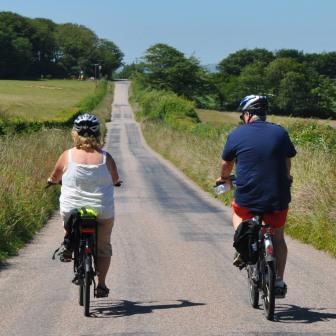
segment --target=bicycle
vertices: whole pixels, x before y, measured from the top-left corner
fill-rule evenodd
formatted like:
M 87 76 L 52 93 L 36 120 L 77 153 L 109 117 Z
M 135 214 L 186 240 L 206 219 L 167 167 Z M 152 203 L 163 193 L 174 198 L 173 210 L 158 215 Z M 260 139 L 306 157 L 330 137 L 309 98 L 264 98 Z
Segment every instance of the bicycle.
M 95 280 L 97 266 L 97 239 L 98 225 L 95 211 L 89 208 L 84 207 L 79 209 L 74 209 L 65 225 L 67 233 L 62 246 L 66 244 L 69 249 L 73 251 L 73 264 L 74 276 L 73 283 L 79 286 L 79 305 L 84 307 L 84 316 L 90 316 L 90 299 L 91 285 L 94 284 L 94 297 L 97 297 L 97 288 Z M 119 181 L 113 185 L 120 188 L 122 181 Z M 45 188 L 46 189 L 55 184 L 50 182 L 49 181 Z M 52 257 L 54 260 L 56 254 L 61 248 L 56 249 Z
M 245 225 L 244 230 L 250 224 L 249 231 L 250 239 L 246 231 L 242 234 L 246 235 L 242 240 L 241 246 L 239 251 L 239 243 L 235 242 L 234 245 L 242 257 L 242 264 L 238 266 L 241 269 L 245 267 L 247 268 L 249 296 L 250 302 L 253 308 L 258 308 L 260 293 L 262 298 L 265 315 L 268 320 L 274 320 L 275 297 L 276 263 L 274 253 L 271 228 L 269 224 L 265 224 L 262 220 L 263 214 L 255 213 L 251 219 L 242 222 L 241 229 Z M 216 195 L 223 194 L 232 188 L 236 188 L 236 177 L 233 174 L 224 181 L 217 183 L 214 187 Z M 257 238 L 255 241 L 250 240 L 253 235 Z M 237 235 L 238 228 L 235 235 L 235 241 Z
M 256 263 L 247 263 L 246 268 L 247 270 L 248 286 L 250 302 L 253 308 L 259 308 L 259 298 L 261 292 L 261 298 L 263 303 L 264 313 L 268 320 L 274 320 L 275 298 L 276 262 L 274 252 L 271 229 L 269 225 L 262 222 L 262 214 L 256 214 L 250 221 L 254 221 L 258 229 L 258 239 L 254 246 L 250 247 L 257 253 L 257 259 Z
M 79 286 L 79 305 L 84 307 L 84 316 L 90 316 L 90 303 L 91 285 L 94 284 L 94 297 L 97 297 L 97 288 L 95 280 L 96 273 L 97 237 L 97 233 L 98 227 L 96 217 L 96 213 L 90 208 L 83 207 L 79 209 L 75 209 L 72 213 L 66 225 L 67 233 L 63 245 L 67 244 L 67 248 L 73 250 L 73 262 L 74 278 L 72 281 L 74 284 Z M 55 255 L 61 249 L 59 248 L 53 253 L 53 259 L 55 259 Z

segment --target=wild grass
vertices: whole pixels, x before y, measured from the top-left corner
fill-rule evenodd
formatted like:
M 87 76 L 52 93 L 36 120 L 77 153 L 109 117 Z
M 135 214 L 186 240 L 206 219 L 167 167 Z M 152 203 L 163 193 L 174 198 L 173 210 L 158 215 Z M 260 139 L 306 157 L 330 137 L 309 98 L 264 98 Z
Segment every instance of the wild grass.
M 48 217 L 57 206 L 57 193 L 55 189 L 46 191 L 43 188 L 56 160 L 61 153 L 70 143 L 69 131 L 53 129 L 55 130 L 46 130 L 27 135 L 4 137 L 0 137 L 0 145 L 2 149 L 0 155 L 0 159 L 2 163 L 0 166 L 0 182 L 1 186 L 0 193 L 0 260 L 5 258 L 9 255 L 15 253 L 22 244 L 32 238 L 35 232 L 42 227 Z
M 238 112 L 228 112 L 212 110 L 201 109 L 197 109 L 198 116 L 203 123 L 208 123 L 215 127 L 219 127 L 225 124 L 233 124 L 237 125 L 241 119 L 239 119 L 240 113 Z M 285 127 L 293 123 L 306 124 L 316 123 L 320 125 L 326 125 L 331 127 L 336 128 L 336 120 L 332 120 L 328 119 L 325 120 L 312 118 L 310 119 L 294 117 L 290 117 L 273 115 L 269 115 L 267 118 L 268 121 L 279 124 Z
M 72 142 L 69 129 L 43 129 L 35 133 L 10 135 L 0 137 L 1 150 L 0 155 L 0 238 L 0 261 L 15 253 L 25 242 L 29 241 L 38 230 L 43 226 L 50 215 L 58 206 L 59 187 L 50 188 L 46 191 L 44 187 L 58 157 L 66 149 L 72 146 Z M 113 94 L 112 86 L 110 84 L 108 93 L 92 112 L 99 116 L 103 123 L 110 119 Z M 103 133 L 105 128 L 103 124 Z
M 292 161 L 292 172 L 294 179 L 292 192 L 293 198 L 290 209 L 286 232 L 295 238 L 312 245 L 319 249 L 327 251 L 336 257 L 336 192 L 336 152 L 332 149 L 324 150 L 322 146 L 315 148 L 307 144 L 297 145 L 298 154 Z M 228 134 L 229 128 L 218 133 L 200 134 L 182 129 L 175 128 L 163 123 L 143 122 L 142 127 L 147 143 L 155 150 L 171 161 L 205 190 L 213 193 L 212 187 L 219 174 L 220 160 L 221 153 Z M 232 191 L 221 198 L 228 206 L 232 198 Z
M 23 119 L 29 121 L 48 121 L 52 119 L 56 119 L 62 116 L 62 111 L 67 109 L 73 106 L 85 97 L 94 93 L 95 87 L 95 83 L 91 81 L 63 80 L 48 80 L 30 81 L 8 80 L 0 80 L 0 109 L 7 117 Z

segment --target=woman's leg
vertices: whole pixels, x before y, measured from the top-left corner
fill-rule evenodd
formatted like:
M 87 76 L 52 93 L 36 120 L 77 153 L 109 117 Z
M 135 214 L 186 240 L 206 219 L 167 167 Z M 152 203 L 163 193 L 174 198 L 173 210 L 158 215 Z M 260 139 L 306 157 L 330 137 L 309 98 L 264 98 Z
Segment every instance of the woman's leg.
M 112 253 L 112 247 L 110 242 L 113 224 L 114 222 L 114 218 L 107 219 L 98 219 L 98 246 L 97 261 L 98 283 L 98 287 L 106 287 L 105 281 L 110 265 Z

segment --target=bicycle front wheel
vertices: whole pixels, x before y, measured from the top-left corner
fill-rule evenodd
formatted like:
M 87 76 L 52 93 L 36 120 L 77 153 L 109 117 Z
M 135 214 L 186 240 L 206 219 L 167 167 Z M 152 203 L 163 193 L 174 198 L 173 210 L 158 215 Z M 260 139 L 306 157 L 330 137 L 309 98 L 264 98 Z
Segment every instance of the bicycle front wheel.
M 89 317 L 90 313 L 90 288 L 92 280 L 92 257 L 88 254 L 85 259 L 85 274 L 83 291 L 84 297 L 84 315 Z
M 268 320 L 273 320 L 274 316 L 275 302 L 275 277 L 276 279 L 275 273 L 275 269 L 274 262 L 270 262 L 265 264 L 265 266 L 263 274 L 262 291 L 263 289 L 263 303 L 264 311 L 265 315 Z
M 259 306 L 259 300 L 258 279 L 254 278 L 257 276 L 257 265 L 247 265 L 248 283 L 249 296 L 250 302 L 253 308 L 258 308 Z

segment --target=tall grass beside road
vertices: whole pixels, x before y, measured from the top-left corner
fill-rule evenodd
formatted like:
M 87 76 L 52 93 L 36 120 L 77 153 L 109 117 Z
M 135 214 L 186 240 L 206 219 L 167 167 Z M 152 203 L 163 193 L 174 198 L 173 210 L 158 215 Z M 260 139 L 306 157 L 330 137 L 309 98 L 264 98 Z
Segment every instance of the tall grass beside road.
M 46 192 L 44 188 L 46 181 L 54 166 L 59 155 L 66 149 L 72 146 L 72 142 L 70 134 L 70 128 L 64 129 L 51 128 L 28 134 L 7 135 L 0 137 L 1 150 L 0 155 L 0 228 L 0 261 L 15 253 L 24 243 L 31 239 L 36 232 L 43 226 L 50 215 L 58 206 L 59 187 L 49 188 Z M 92 112 L 99 116 L 103 124 L 103 133 L 105 128 L 104 121 L 110 120 L 112 101 L 113 97 L 112 86 L 110 86 L 107 94 Z
M 298 154 L 292 161 L 292 174 L 294 178 L 289 215 L 286 232 L 298 240 L 311 244 L 319 249 L 327 251 L 336 257 L 336 192 L 336 152 L 331 150 L 313 149 L 309 144 L 296 146 Z M 219 174 L 220 156 L 228 133 L 225 131 L 218 136 L 201 136 L 196 133 L 174 128 L 162 123 L 144 122 L 142 126 L 143 133 L 148 144 L 156 151 L 172 162 L 206 191 L 213 192 L 212 186 Z M 230 192 L 221 198 L 228 206 L 234 193 Z
M 48 217 L 57 206 L 58 200 L 56 189 L 45 191 L 43 187 L 45 186 L 48 175 L 51 172 L 56 161 L 61 152 L 70 145 L 71 141 L 68 130 L 46 130 L 27 135 L 21 136 L 1 137 L 0 142 L 1 149 L 0 156 L 1 163 L 0 168 L 0 182 L 1 186 L 0 193 L 0 260 L 5 258 L 9 255 L 15 253 L 22 244 L 32 238 L 35 232 L 42 227 Z
M 312 245 L 319 249 L 327 251 L 336 256 L 336 192 L 336 130 L 332 127 L 316 121 L 276 117 L 276 121 L 288 129 L 290 135 L 296 146 L 298 154 L 292 161 L 292 173 L 294 180 L 292 190 L 293 200 L 291 204 L 286 232 L 295 238 Z M 213 119 L 218 117 L 217 113 L 208 116 L 204 113 L 198 117 L 208 123 L 185 122 L 181 119 L 167 122 L 164 118 L 145 118 L 149 113 L 140 109 L 146 108 L 141 99 L 136 99 L 140 110 L 138 114 L 146 141 L 155 150 L 171 161 L 205 190 L 213 192 L 212 187 L 220 171 L 221 154 L 229 132 L 236 126 L 235 117 L 231 115 L 228 120 L 219 122 Z M 230 192 L 220 197 L 228 206 L 231 201 L 234 193 Z M 150 115 L 157 115 L 152 109 L 155 104 L 150 107 Z M 140 96 L 138 91 L 134 98 Z M 145 97 L 149 92 L 144 92 Z

